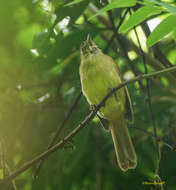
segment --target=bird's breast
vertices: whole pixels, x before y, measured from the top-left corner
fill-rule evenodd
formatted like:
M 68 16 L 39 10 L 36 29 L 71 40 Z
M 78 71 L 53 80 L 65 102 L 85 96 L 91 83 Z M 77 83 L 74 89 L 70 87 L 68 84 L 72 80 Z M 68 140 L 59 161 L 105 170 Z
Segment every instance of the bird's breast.
M 98 104 L 110 90 L 113 87 L 119 85 L 121 81 L 119 76 L 115 67 L 115 63 L 111 64 L 109 60 L 106 61 L 106 56 L 105 59 L 100 59 L 95 57 L 82 63 L 80 68 L 80 72 L 82 88 L 83 93 L 86 97 L 90 105 L 91 104 Z M 124 95 L 124 90 L 122 89 L 115 94 L 106 101 L 105 107 L 101 108 L 100 112 L 103 117 L 109 117 L 109 115 L 113 116 L 113 112 L 116 116 L 118 111 L 124 111 L 124 103 L 123 99 Z

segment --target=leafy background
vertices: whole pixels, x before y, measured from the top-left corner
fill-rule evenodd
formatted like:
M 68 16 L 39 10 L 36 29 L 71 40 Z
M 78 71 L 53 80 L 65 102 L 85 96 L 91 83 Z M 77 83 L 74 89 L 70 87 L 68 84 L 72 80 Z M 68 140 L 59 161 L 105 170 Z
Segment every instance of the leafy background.
M 139 45 L 134 30 L 135 28 L 145 54 L 145 58 L 149 72 L 173 66 L 176 62 L 176 8 L 174 0 L 164 1 L 149 0 L 141 1 L 132 0 L 120 1 L 100 1 L 80 0 L 74 1 L 54 0 L 50 1 L 42 0 L 17 0 L 15 1 L 1 1 L 0 12 L 0 133 L 1 142 L 0 151 L 1 162 L 0 167 L 0 179 L 14 171 L 27 161 L 32 159 L 45 150 L 76 98 L 80 92 L 79 66 L 80 62 L 79 46 L 90 34 L 99 47 L 114 59 L 126 79 L 130 79 L 136 74 L 144 74 L 144 67 Z M 160 187 L 152 185 L 144 185 L 143 182 L 150 182 L 156 179 L 155 171 L 158 163 L 155 141 L 149 135 L 133 128 L 129 128 L 137 152 L 138 164 L 136 169 L 123 173 L 116 164 L 113 145 L 110 133 L 104 131 L 95 118 L 88 126 L 78 133 L 65 149 L 61 149 L 49 156 L 43 166 L 37 179 L 32 178 L 35 166 L 17 177 L 13 184 L 9 184 L 5 189 L 34 190 L 51 190 L 55 189 L 72 190 L 81 189 L 85 190 L 94 189 L 100 190 L 143 189 L 156 189 Z M 175 73 L 171 73 L 162 77 L 152 79 L 150 85 L 152 106 L 159 136 L 169 143 L 174 147 L 176 143 L 176 100 Z M 135 120 L 132 126 L 142 129 L 148 132 L 153 132 L 152 124 L 146 100 L 147 98 L 146 91 L 142 91 L 138 83 L 128 85 L 133 104 Z M 175 164 L 176 153 L 160 142 L 161 159 L 159 173 L 161 181 L 165 182 L 164 189 L 172 190 L 176 189 L 176 168 Z M 89 112 L 89 106 L 83 96 L 57 140 L 61 139 L 79 124 Z M 160 23 L 152 32 L 148 27 L 159 21 Z M 115 26 L 120 26 L 118 33 L 112 26 L 112 20 Z M 141 85 L 145 88 L 147 83 L 142 80 Z M 154 18 L 156 22 L 146 22 Z M 118 35 L 114 38 L 110 38 L 114 33 Z M 123 19 L 122 26 L 118 25 Z M 111 18 L 107 11 L 111 11 Z

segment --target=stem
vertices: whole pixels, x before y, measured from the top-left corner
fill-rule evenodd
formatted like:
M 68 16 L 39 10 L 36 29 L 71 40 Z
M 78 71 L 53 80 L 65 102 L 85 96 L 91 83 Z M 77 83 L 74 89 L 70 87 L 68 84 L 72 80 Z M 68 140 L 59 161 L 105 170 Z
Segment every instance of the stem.
M 122 82 L 120 85 L 113 88 L 112 88 L 110 92 L 106 94 L 106 95 L 102 100 L 95 108 L 95 109 L 91 111 L 81 123 L 72 131 L 62 140 L 55 145 L 51 147 L 51 148 L 37 156 L 32 160 L 27 162 L 22 166 L 18 169 L 12 173 L 7 177 L 0 181 L 0 187 L 1 187 L 18 176 L 19 175 L 31 167 L 42 159 L 45 159 L 52 153 L 63 147 L 67 142 L 71 141 L 74 136 L 78 133 L 93 119 L 97 112 L 105 103 L 109 97 L 113 95 L 116 91 L 127 85 L 141 80 L 150 78 L 158 76 L 171 72 L 176 71 L 176 66 L 175 66 L 155 72 L 135 77 L 132 79 Z

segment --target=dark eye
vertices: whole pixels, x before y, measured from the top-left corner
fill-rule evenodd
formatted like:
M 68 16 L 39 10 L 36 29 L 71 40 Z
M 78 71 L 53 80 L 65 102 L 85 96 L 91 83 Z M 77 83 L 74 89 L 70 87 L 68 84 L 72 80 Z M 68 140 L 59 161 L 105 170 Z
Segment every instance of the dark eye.
M 84 53 L 86 51 L 86 47 L 84 46 L 81 48 Z

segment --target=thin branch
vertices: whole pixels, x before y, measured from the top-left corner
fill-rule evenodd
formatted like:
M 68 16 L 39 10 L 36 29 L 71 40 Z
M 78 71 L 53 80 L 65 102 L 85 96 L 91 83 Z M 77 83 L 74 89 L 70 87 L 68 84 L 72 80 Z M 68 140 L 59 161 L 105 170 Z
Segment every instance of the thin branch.
M 129 129 L 134 129 L 139 131 L 145 134 L 146 134 L 152 138 L 154 138 L 156 141 L 161 142 L 170 149 L 172 150 L 170 151 L 175 151 L 175 149 L 176 147 L 171 146 L 171 145 L 166 142 L 161 138 L 157 137 L 159 136 L 155 137 L 156 136 L 152 134 L 152 133 L 145 130 L 144 129 L 133 126 L 128 126 Z
M 157 140 L 158 136 L 157 133 L 157 129 L 155 121 L 155 117 L 153 111 L 151 100 L 151 95 L 150 84 L 150 80 L 148 79 L 146 79 L 146 83 L 147 95 L 147 102 L 148 106 L 151 119 L 152 123 L 153 130 L 155 138 L 157 154 L 157 167 L 155 172 L 159 177 L 159 169 L 160 165 L 161 155 L 159 144 L 159 141 Z M 148 70 L 146 62 L 145 56 L 142 49 L 141 43 L 139 39 L 139 37 L 137 33 L 136 27 L 134 27 L 134 31 L 136 36 L 140 51 L 141 51 L 141 56 L 142 58 L 145 71 L 145 74 L 149 73 L 148 72 Z
M 136 51 L 134 52 L 138 55 L 140 55 L 140 51 L 138 46 L 131 40 L 125 36 L 118 34 L 118 37 L 120 41 L 121 46 L 124 47 L 125 47 L 125 52 L 130 51 Z M 152 68 L 156 70 L 160 70 L 166 68 L 160 62 L 149 54 L 144 52 L 146 59 L 147 64 L 149 64 Z M 111 25 L 106 18 L 102 15 L 98 15 L 97 18 L 99 21 L 101 23 L 107 27 L 112 27 Z M 96 14 L 98 12 L 98 8 L 92 3 L 90 3 L 88 7 L 88 9 L 92 14 Z M 175 77 L 173 76 L 173 72 L 171 75 L 169 72 L 166 76 L 168 80 L 175 83 Z M 108 37 L 105 35 L 101 34 L 102 38 L 106 40 L 107 41 L 109 41 Z M 116 51 L 116 47 L 113 42 L 112 50 Z M 138 72 L 136 76 L 139 75 L 139 72 Z M 130 67 L 134 65 L 132 63 Z M 129 64 L 131 63 L 129 62 L 128 62 Z
M 165 65 L 165 68 L 173 66 L 172 65 L 172 64 L 165 56 L 160 49 L 159 44 L 161 43 L 159 43 L 154 45 L 150 48 L 153 50 L 155 58 L 159 60 L 161 64 L 162 63 L 164 67 Z M 150 31 L 149 27 L 146 21 L 142 23 L 141 26 L 147 38 L 149 36 L 151 32 Z
M 0 137 L 0 167 L 2 167 L 3 173 L 3 178 L 8 177 L 6 176 L 10 175 L 10 168 L 7 162 L 5 146 L 4 141 L 2 137 Z M 6 184 L 6 188 L 9 189 L 17 190 L 17 186 L 16 185 L 15 180 L 11 180 L 13 181 L 8 181 L 10 182 Z
M 106 53 L 113 41 L 116 36 L 114 32 L 111 37 L 103 51 L 105 53 Z M 129 10 L 129 8 L 127 8 L 122 18 L 121 18 L 116 30 L 118 31 L 127 14 Z M 113 26 L 112 29 L 113 31 Z
M 138 70 L 131 61 L 128 56 L 127 52 L 124 47 L 123 43 L 122 43 L 118 33 L 118 29 L 119 29 L 118 27 L 116 28 L 113 17 L 111 10 L 109 12 L 108 10 L 108 15 L 112 25 L 114 33 L 114 35 L 116 38 L 116 39 L 118 42 L 122 51 L 123 56 L 127 61 L 127 62 L 129 65 L 131 69 L 135 76 L 138 76 L 140 73 Z M 145 89 L 141 81 L 138 81 L 140 87 L 143 92 L 144 92 Z M 108 4 L 107 0 L 106 1 Z
M 101 15 L 97 15 L 97 17 L 101 23 L 102 23 L 107 27 L 111 27 L 110 24 L 107 19 L 103 18 L 105 17 Z M 99 10 L 94 4 L 90 2 L 88 6 L 88 10 L 94 13 L 97 13 Z
M 79 101 L 82 96 L 82 92 L 80 92 L 76 98 L 73 104 L 67 114 L 60 126 L 58 128 L 53 138 L 49 144 L 47 148 L 47 150 L 51 148 L 54 144 L 58 138 L 62 131 L 66 123 L 69 119 L 77 105 Z M 38 177 L 40 171 L 44 162 L 44 159 L 42 159 L 37 166 L 33 176 L 34 178 Z
M 22 166 L 18 169 L 12 173 L 7 177 L 0 181 L 0 187 L 1 187 L 18 176 L 19 175 L 31 167 L 35 164 L 39 162 L 41 159 L 45 159 L 52 153 L 63 147 L 67 142 L 71 141 L 73 137 L 83 129 L 95 116 L 97 112 L 101 107 L 105 105 L 105 103 L 109 97 L 113 95 L 116 91 L 129 84 L 131 84 L 140 80 L 141 80 L 158 76 L 171 72 L 176 71 L 176 66 L 173 66 L 173 67 L 165 69 L 155 72 L 138 76 L 130 80 L 125 81 L 120 84 L 120 85 L 113 88 L 112 88 L 110 92 L 106 94 L 106 95 L 102 100 L 95 108 L 95 109 L 91 111 L 81 123 L 73 130 L 62 140 L 48 150 L 37 156 L 32 160 L 27 162 Z
M 82 95 L 82 92 L 80 92 L 80 93 L 76 99 L 68 113 L 65 118 L 61 125 L 56 132 L 56 133 L 49 145 L 47 149 L 51 148 L 55 142 L 62 130 L 63 129 L 66 122 L 68 120 L 72 113 L 74 109 Z M 35 171 L 33 177 L 34 175 L 34 178 L 38 177 L 40 171 L 43 163 L 44 161 L 45 160 L 41 160 L 38 165 Z M 124 14 L 118 25 L 117 29 L 119 29 L 125 17 L 128 12 L 129 9 L 127 9 Z M 108 45 L 105 49 L 106 52 L 110 46 L 111 42 L 110 41 L 109 46 Z M 112 41 L 114 37 L 112 35 Z M 112 28 L 111 29 L 112 31 Z
M 93 129 L 93 140 L 95 152 L 96 166 L 96 190 L 102 190 L 104 185 L 104 179 L 103 181 L 105 171 L 104 170 L 104 165 L 105 161 L 103 155 L 103 150 L 102 146 L 103 140 L 104 142 L 103 136 L 100 132 L 98 128 L 97 127 L 94 131 Z M 102 133 L 104 132 L 102 131 L 101 131 Z
M 152 120 L 152 124 L 154 132 L 155 139 L 156 137 L 157 139 L 157 130 L 155 122 L 155 120 L 152 108 L 151 99 L 151 94 L 149 84 L 149 79 L 146 79 L 146 83 L 147 83 L 146 87 L 147 91 L 147 100 L 149 108 L 151 120 Z M 142 57 L 145 71 L 145 74 L 149 73 L 148 72 L 147 66 L 144 53 L 143 52 L 139 38 L 137 34 L 137 32 L 135 28 L 134 29 L 137 39 L 139 45 L 139 49 Z M 113 11 L 108 11 L 109 18 L 111 22 L 112 26 L 114 29 L 114 34 L 120 45 L 120 43 L 119 38 L 117 32 L 119 31 L 116 28 L 113 17 L 112 12 Z M 158 156 L 157 164 L 156 173 L 159 177 L 159 167 L 161 156 L 159 147 L 159 143 L 156 139 L 157 153 L 157 158 Z M 124 48 L 121 44 L 121 48 L 123 51 L 124 56 L 127 60 L 130 65 L 132 70 L 135 74 L 136 75 L 138 75 L 134 69 L 135 69 L 134 67 L 128 59 L 129 59 L 127 53 L 126 55 L 126 51 L 124 51 Z M 143 91 L 145 92 L 145 90 L 142 84 L 143 83 L 139 83 L 140 86 Z
M 140 52 L 140 51 L 139 47 L 135 44 L 134 43 L 133 41 L 122 35 L 119 35 L 120 40 L 121 40 L 122 45 L 126 47 L 126 51 L 133 51 L 138 55 L 142 54 Z M 167 68 L 163 66 L 158 60 L 153 57 L 148 53 L 144 52 L 144 53 L 146 60 L 147 64 L 151 66 L 154 70 L 159 70 Z M 175 77 L 173 77 L 173 73 L 168 73 L 166 76 L 167 78 L 170 82 L 175 84 Z

